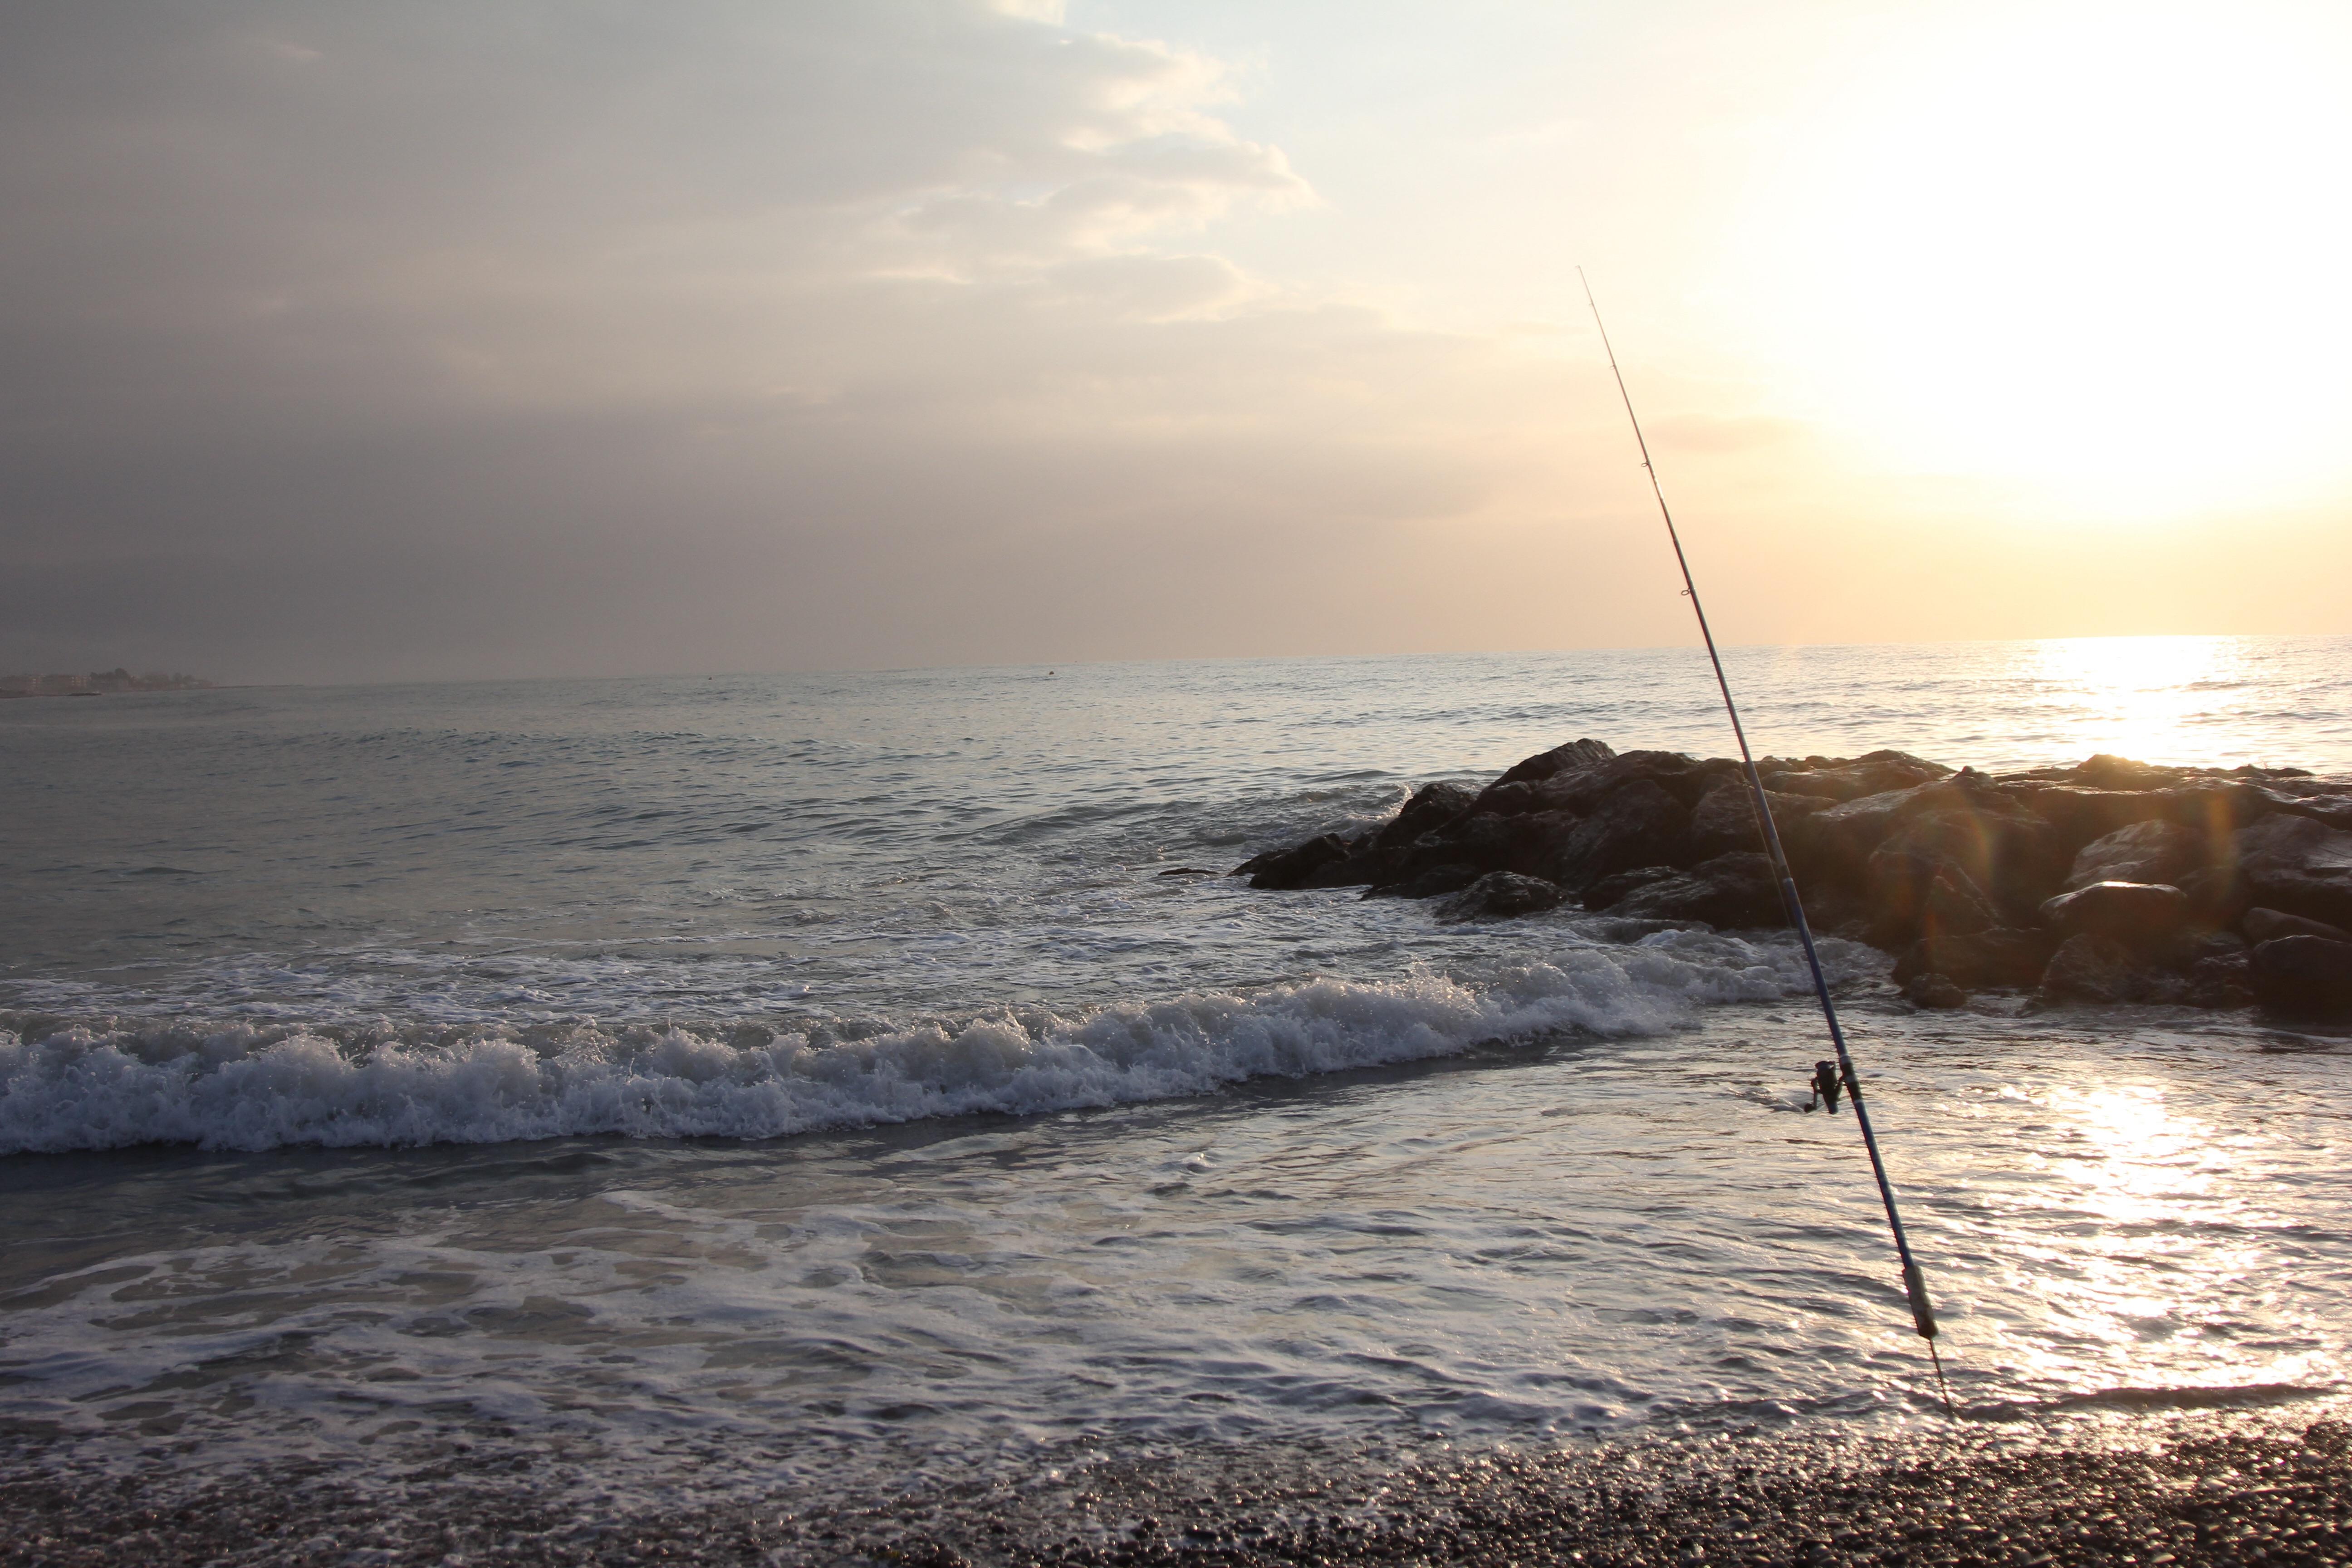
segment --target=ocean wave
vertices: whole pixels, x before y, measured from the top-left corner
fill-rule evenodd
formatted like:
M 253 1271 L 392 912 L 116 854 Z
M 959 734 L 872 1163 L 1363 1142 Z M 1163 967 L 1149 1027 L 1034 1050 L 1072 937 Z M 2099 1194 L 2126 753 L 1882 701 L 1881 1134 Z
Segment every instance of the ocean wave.
M 1482 1045 L 1573 1035 L 1626 1037 L 1666 1031 L 1706 1003 L 1774 999 L 1803 989 L 1801 961 L 1790 944 L 1688 931 L 1660 931 L 1634 946 L 1576 948 L 1474 979 L 1423 973 L 1379 983 L 1316 978 L 1247 992 L 1203 992 L 1075 1011 L 1003 1009 L 950 1018 L 792 1027 L 520 1021 L 454 1029 L 362 1020 L 237 1022 L 220 1025 L 27 1018 L 0 1034 L 0 1154 L 186 1143 L 219 1150 L 481 1143 L 586 1134 L 766 1139 L 828 1129 L 988 1112 L 1024 1114 L 1203 1094 L 1254 1077 L 1299 1077 L 1454 1055 Z M 1880 963 L 1868 950 L 1832 942 L 1830 959 L 1848 973 Z

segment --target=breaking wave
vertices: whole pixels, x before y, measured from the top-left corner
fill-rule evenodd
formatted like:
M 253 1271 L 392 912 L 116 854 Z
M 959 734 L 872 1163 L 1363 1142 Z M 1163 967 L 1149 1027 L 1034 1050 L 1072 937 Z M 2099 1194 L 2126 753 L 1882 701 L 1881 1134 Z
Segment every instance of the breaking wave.
M 956 1017 L 770 1027 L 530 1021 L 457 1029 L 374 1022 L 191 1024 L 25 1018 L 0 1033 L 0 1154 L 185 1143 L 218 1150 L 479 1143 L 587 1134 L 767 1139 L 822 1130 L 988 1112 L 1024 1114 L 1198 1095 L 1255 1077 L 1298 1077 L 1455 1055 L 1481 1045 L 1664 1033 L 1704 1004 L 1774 999 L 1803 989 L 1801 961 L 1790 944 L 1691 931 L 1661 931 L 1631 947 L 1580 947 L 1473 980 L 1425 973 L 1378 984 L 1326 978 L 1074 1011 L 1003 1009 Z M 1884 962 L 1866 949 L 1831 942 L 1824 957 L 1846 973 L 1866 973 Z

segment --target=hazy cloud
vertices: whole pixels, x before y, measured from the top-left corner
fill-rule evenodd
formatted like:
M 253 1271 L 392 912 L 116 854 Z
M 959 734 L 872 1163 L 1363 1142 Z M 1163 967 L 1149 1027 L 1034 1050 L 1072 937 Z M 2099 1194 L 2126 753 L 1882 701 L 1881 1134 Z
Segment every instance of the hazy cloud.
M 1217 119 L 1218 66 L 1161 44 L 1082 35 L 1008 9 L 956 4 L 336 5 L 248 4 L 12 9 L 0 47 L 0 195 L 15 216 L 0 242 L 8 631 L 11 662 L 115 657 L 219 663 L 239 676 L 877 662 L 1198 650 L 1197 628 L 1261 613 L 1248 574 L 1321 570 L 1386 525 L 1475 510 L 1494 481 L 1458 445 L 1487 389 L 1478 345 L 1392 331 L 1368 314 L 1296 300 L 1182 242 L 1219 215 L 1312 200 L 1278 151 L 1237 138 Z M 1069 607 L 1091 595 L 1120 605 L 1114 617 Z
M 2008 69 L 2038 12 L 1949 4 L 1922 21 L 1832 6 L 1808 28 L 1735 1 L 1489 13 L 927 0 L 78 1 L 0 11 L 0 668 L 170 665 L 238 679 L 646 670 L 1623 643 L 1687 637 L 1687 616 L 1570 264 L 1589 260 L 1703 574 L 1733 581 L 1716 624 L 1732 640 L 2334 626 L 2342 622 L 2341 458 L 2324 348 L 2343 309 L 2313 246 L 2278 244 L 2251 220 L 2227 242 L 2303 258 L 2262 320 L 2318 323 L 2273 342 L 2191 332 L 2137 334 L 2130 354 L 2014 378 L 2015 319 L 2077 321 L 2076 293 L 2025 289 L 1987 332 L 1973 270 L 1924 292 L 1908 264 L 1860 266 L 1881 226 L 1836 171 L 1922 140 L 1968 166 L 1982 127 L 1912 104 Z M 2128 537 L 2137 589 L 2097 593 L 1984 542 L 1994 524 L 2049 552 L 2056 496 L 2098 552 Z M 2095 74 L 2073 74 L 2088 96 L 1989 168 L 2042 166 L 2046 139 L 2109 145 Z M 2286 94 L 2325 135 L 2273 138 L 2276 190 L 2326 166 L 2334 100 Z M 1248 75 L 1205 52 L 1086 25 L 1107 16 L 1218 37 Z M 2277 97 L 2260 27 L 2241 37 L 2246 116 Z M 2184 387 L 2232 403 L 2231 422 L 2146 424 Z M 2139 42 L 2194 65 L 2202 35 L 2151 23 Z M 2106 58 L 2096 26 L 2036 70 Z M 2203 345 L 2178 376 L 2120 370 Z M 2186 469 L 2221 503 L 2168 493 Z M 2258 518 L 2240 497 L 2276 472 Z M 2140 158 L 2160 186 L 2180 161 Z

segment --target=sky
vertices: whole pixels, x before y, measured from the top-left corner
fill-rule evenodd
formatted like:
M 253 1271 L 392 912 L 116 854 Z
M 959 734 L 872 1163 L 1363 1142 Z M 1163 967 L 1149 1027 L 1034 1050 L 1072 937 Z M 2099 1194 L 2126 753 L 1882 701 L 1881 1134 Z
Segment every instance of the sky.
M 180 668 L 230 680 L 372 680 L 1662 645 L 1690 639 L 1687 608 L 1576 272 L 1591 279 L 1719 635 L 1736 644 L 2207 633 L 2352 633 L 2352 11 L 2337 4 L 1564 3 L 1209 0 L 206 0 L 0 2 L 0 669 Z

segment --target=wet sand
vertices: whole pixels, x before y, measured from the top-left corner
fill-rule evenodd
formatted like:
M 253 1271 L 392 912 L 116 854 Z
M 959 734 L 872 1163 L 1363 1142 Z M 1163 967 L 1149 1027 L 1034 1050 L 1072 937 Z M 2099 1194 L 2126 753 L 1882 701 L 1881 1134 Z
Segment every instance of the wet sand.
M 1897 1437 L 1722 1437 L 1480 1455 L 1397 1468 L 1351 1466 L 1308 1453 L 1223 1448 L 1040 1471 L 1024 1480 L 930 1495 L 826 1503 L 772 1497 L 676 1512 L 596 1513 L 537 1492 L 530 1478 L 458 1452 L 359 1490 L 322 1468 L 289 1467 L 208 1485 L 44 1473 L 37 1444 L 9 1452 L 0 1489 L 0 1564 L 407 1564 L 645 1563 L 954 1564 L 1303 1563 L 1777 1564 L 2345 1563 L 2352 1561 L 2352 1422 L 2304 1406 L 2285 1410 L 2102 1416 L 2041 1429 L 1981 1422 Z

